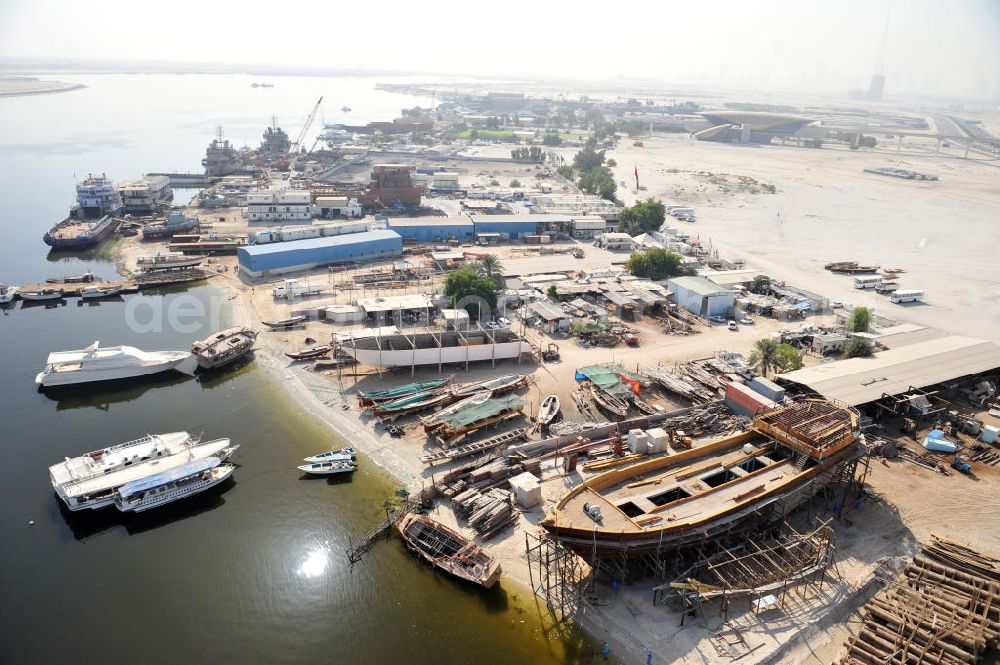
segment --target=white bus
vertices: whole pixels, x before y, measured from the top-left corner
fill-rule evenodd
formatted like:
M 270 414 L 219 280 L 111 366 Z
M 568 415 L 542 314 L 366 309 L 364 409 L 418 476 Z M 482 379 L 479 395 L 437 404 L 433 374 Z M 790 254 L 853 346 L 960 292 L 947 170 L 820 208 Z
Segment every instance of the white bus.
M 912 302 L 921 302 L 925 294 L 923 290 L 895 290 L 890 296 L 890 302 L 897 304 Z
M 874 288 L 883 282 L 883 277 L 879 275 L 875 275 L 871 276 L 859 276 L 854 278 L 854 288 L 859 289 L 863 289 Z

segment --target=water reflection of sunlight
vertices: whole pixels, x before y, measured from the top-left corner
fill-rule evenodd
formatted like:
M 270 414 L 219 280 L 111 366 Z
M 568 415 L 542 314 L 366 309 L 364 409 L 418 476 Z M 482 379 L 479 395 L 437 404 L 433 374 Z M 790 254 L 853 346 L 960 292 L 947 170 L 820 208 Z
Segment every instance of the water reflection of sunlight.
M 309 552 L 296 571 L 298 575 L 311 578 L 322 575 L 326 570 L 329 564 L 329 555 L 330 551 L 329 547 L 324 545 L 314 548 Z

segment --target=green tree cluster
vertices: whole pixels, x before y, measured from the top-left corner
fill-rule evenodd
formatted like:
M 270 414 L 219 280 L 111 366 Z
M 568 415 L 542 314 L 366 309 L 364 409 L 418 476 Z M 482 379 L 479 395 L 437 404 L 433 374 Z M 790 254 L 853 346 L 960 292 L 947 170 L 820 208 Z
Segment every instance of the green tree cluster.
M 770 294 L 771 290 L 771 280 L 769 276 L 761 274 L 754 276 L 750 289 L 754 293 L 766 295 Z
M 800 352 L 792 345 L 779 342 L 772 338 L 764 338 L 755 342 L 753 351 L 748 360 L 749 366 L 765 377 L 772 372 L 797 370 L 802 367 L 802 358 Z
M 574 176 L 574 171 L 572 166 L 567 164 L 561 164 L 557 169 L 557 173 L 561 176 L 567 179 L 572 180 Z
M 658 230 L 664 222 L 666 213 L 663 203 L 650 198 L 623 209 L 620 218 L 620 222 L 617 230 L 633 236 L 651 231 Z
M 612 201 L 616 200 L 617 187 L 612 172 L 606 166 L 596 166 L 582 175 L 578 183 L 581 190 L 590 194 L 595 194 L 607 200 Z
M 562 145 L 563 141 L 561 136 L 557 132 L 553 132 L 547 131 L 542 136 L 542 141 L 543 145 L 548 146 L 558 146 Z
M 541 163 L 545 157 L 545 152 L 540 146 L 531 146 L 529 147 L 525 147 L 515 148 L 511 150 L 511 157 L 515 160 L 536 162 L 537 163 Z
M 642 252 L 633 253 L 626 263 L 626 270 L 631 274 L 637 277 L 642 277 L 654 280 L 660 280 L 672 277 L 690 274 L 686 267 L 682 265 L 682 257 L 676 253 L 660 248 L 650 248 Z
M 871 311 L 866 307 L 855 307 L 852 311 L 848 320 L 847 325 L 848 330 L 855 332 L 868 332 L 871 319 Z
M 499 288 L 498 282 L 479 271 L 476 267 L 466 267 L 449 273 L 445 280 L 445 293 L 451 301 L 454 306 L 462 306 L 469 312 L 470 316 L 478 317 L 482 311 L 482 315 L 496 309 L 496 298 Z
M 598 151 L 591 145 L 587 145 L 575 154 L 573 161 L 573 167 L 577 172 L 585 174 L 597 167 L 602 166 L 605 160 L 605 150 Z
M 852 337 L 848 343 L 845 350 L 844 358 L 868 357 L 872 355 L 873 349 L 871 341 L 862 337 Z

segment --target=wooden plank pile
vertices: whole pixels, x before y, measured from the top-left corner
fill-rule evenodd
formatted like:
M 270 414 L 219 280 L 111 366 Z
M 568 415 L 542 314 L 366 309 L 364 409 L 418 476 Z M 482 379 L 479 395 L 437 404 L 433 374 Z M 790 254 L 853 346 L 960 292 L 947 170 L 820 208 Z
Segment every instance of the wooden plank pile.
M 932 534 L 932 541 L 921 546 L 921 551 L 904 570 L 900 581 L 871 599 L 862 610 L 863 622 L 857 635 L 846 644 L 848 654 L 839 661 L 839 665 L 858 665 L 870 663 L 930 663 L 948 665 L 978 662 L 986 650 L 995 646 L 1000 638 L 1000 561 L 957 542 Z
M 485 492 L 470 488 L 452 498 L 452 503 L 457 514 L 466 518 L 469 526 L 485 538 L 487 534 L 493 535 L 516 521 L 518 515 L 513 505 L 513 496 L 510 491 L 497 488 L 493 488 Z
M 638 372 L 657 384 L 666 391 L 696 404 L 716 399 L 714 393 L 696 382 L 669 372 L 661 367 L 642 367 Z

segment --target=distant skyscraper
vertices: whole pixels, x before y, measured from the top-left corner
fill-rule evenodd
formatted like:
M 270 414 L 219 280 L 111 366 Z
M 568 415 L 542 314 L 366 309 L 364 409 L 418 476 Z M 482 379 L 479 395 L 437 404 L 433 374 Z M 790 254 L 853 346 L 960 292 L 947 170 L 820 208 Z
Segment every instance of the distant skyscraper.
M 876 74 L 872 76 L 867 96 L 870 101 L 881 101 L 885 90 L 886 77 L 881 74 Z

